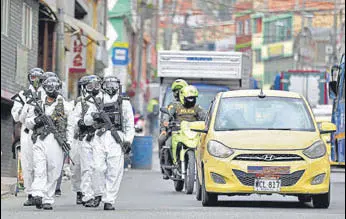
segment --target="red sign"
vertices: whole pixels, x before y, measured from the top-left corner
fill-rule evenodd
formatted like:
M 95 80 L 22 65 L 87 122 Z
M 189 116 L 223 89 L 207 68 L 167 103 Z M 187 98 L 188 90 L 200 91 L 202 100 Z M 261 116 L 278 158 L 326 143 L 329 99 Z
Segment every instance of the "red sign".
M 74 36 L 72 37 L 71 38 L 71 59 L 69 71 L 71 73 L 85 73 L 86 71 L 86 51 L 87 49 L 85 45 L 86 45 L 86 40 L 84 36 Z

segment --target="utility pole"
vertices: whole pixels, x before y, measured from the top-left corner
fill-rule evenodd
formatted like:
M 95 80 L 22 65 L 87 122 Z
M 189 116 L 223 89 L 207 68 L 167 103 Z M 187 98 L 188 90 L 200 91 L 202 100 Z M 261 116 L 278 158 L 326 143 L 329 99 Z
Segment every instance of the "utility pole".
M 168 27 L 165 32 L 164 41 L 164 50 L 170 50 L 171 48 L 172 41 L 173 23 L 176 11 L 176 8 L 177 0 L 173 0 L 172 3 L 171 12 L 171 16 L 169 13 L 168 17 L 169 17 Z
M 338 6 L 338 0 L 334 0 L 334 14 L 333 31 L 333 35 L 332 44 L 333 50 L 331 59 L 332 65 L 336 63 L 337 63 L 337 44 L 337 19 L 338 9 L 337 4 Z
M 140 107 L 141 97 L 141 90 L 140 83 L 141 85 L 142 67 L 142 60 L 143 48 L 144 28 L 145 18 L 146 8 L 146 4 L 143 2 L 141 2 L 140 5 L 140 30 L 139 37 L 137 45 L 138 45 L 137 54 L 137 75 L 136 94 L 136 99 L 135 97 L 136 102 L 137 112 L 139 112 L 143 109 Z
M 55 71 L 59 78 L 63 81 L 65 81 L 64 69 L 65 53 L 65 45 L 64 24 L 64 1 L 62 0 L 56 0 L 58 13 L 57 14 L 57 19 L 58 17 L 56 29 L 57 38 L 56 46 L 57 44 L 56 55 L 56 66 Z

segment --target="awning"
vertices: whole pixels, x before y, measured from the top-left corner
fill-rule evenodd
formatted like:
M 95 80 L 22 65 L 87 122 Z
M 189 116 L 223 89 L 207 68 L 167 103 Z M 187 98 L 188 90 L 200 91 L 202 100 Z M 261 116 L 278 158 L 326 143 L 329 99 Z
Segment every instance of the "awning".
M 70 26 L 77 31 L 79 31 L 86 36 L 94 41 L 106 41 L 107 39 L 108 38 L 101 33 L 95 30 L 94 28 L 83 22 L 70 16 L 65 14 L 64 17 L 64 23 Z
M 104 41 L 108 40 L 107 37 L 103 34 L 99 32 L 92 27 L 85 23 L 66 14 L 64 14 L 64 24 L 70 27 L 76 31 L 86 36 L 92 40 L 97 42 L 100 41 Z M 40 2 L 44 4 L 48 7 L 56 14 L 57 14 L 57 10 L 56 5 L 45 0 L 40 0 Z

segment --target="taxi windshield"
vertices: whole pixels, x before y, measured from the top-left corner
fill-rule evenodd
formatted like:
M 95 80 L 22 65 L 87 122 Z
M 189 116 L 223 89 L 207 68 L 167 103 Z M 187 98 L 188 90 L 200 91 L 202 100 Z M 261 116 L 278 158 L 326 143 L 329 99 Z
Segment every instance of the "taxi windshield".
M 247 130 L 283 130 L 306 131 L 315 131 L 314 124 L 305 102 L 301 99 L 293 98 L 271 97 L 260 98 L 258 97 L 238 97 L 234 98 L 223 98 L 220 102 L 219 110 L 216 117 L 215 130 L 220 131 Z

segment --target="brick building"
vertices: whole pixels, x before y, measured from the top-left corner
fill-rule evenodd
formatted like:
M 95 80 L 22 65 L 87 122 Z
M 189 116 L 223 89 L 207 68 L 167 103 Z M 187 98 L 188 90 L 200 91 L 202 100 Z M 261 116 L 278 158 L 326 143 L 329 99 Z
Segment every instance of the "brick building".
M 10 112 L 12 105 L 11 97 L 23 88 L 27 86 L 27 70 L 37 66 L 38 54 L 38 32 L 39 2 L 36 0 L 1 0 L 1 58 L 1 132 L 2 136 L 1 141 L 1 149 L 3 153 L 1 160 L 1 176 L 16 176 L 15 161 L 12 157 L 11 144 L 12 117 Z

